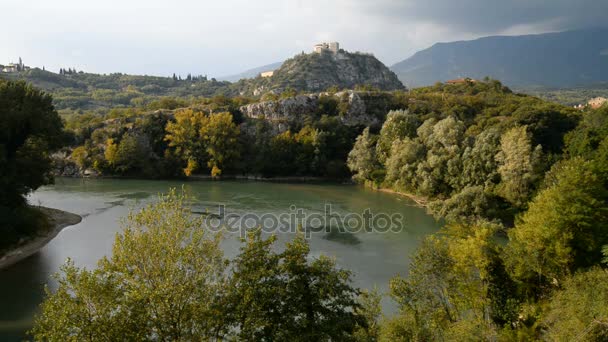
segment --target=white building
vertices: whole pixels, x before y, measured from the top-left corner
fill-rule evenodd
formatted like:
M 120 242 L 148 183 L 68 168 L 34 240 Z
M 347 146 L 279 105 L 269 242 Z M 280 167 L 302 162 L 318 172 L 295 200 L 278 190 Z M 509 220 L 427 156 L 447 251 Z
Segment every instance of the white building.
M 260 74 L 262 78 L 272 77 L 274 73 L 274 71 L 265 71 L 267 72 L 263 72 Z
M 2 70 L 2 72 L 9 73 L 13 73 L 18 71 L 19 70 L 19 66 L 18 64 L 10 63 L 9 65 L 5 66 Z

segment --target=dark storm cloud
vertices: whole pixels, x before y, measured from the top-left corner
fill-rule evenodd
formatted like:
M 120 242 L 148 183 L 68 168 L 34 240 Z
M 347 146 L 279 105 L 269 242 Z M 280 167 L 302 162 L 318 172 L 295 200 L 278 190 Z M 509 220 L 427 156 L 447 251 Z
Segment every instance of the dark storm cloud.
M 500 32 L 518 26 L 531 26 L 543 30 L 564 30 L 603 26 L 608 25 L 608 0 L 515 0 L 511 1 L 501 0 L 377 0 L 358 3 L 364 10 L 393 21 L 423 21 L 430 22 L 459 31 L 473 33 L 489 33 Z

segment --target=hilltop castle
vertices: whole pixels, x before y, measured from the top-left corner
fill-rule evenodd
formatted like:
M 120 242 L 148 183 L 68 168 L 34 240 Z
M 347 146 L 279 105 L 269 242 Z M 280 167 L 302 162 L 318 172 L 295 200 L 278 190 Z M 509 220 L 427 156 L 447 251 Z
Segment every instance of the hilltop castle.
M 332 42 L 326 43 L 328 42 L 324 42 L 319 44 L 314 45 L 313 50 L 316 53 L 321 53 L 324 51 L 329 51 L 333 53 L 338 53 L 340 49 L 339 47 L 339 43 L 337 42 Z

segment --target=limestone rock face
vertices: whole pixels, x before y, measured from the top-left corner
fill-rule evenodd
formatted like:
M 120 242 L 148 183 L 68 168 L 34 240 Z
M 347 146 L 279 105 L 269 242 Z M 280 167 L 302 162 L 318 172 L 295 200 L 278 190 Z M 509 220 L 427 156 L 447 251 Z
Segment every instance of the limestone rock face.
M 321 114 L 329 114 L 320 112 L 320 101 L 332 101 L 341 107 L 341 112 L 337 114 L 342 122 L 346 125 L 351 126 L 371 126 L 378 125 L 382 122 L 382 118 L 390 109 L 390 94 L 384 93 L 374 93 L 351 91 L 349 90 L 333 94 L 323 93 L 317 94 L 299 95 L 294 97 L 272 101 L 268 101 L 250 104 L 240 107 L 240 111 L 247 117 L 252 118 L 263 118 L 276 124 L 281 123 L 287 123 L 302 122 L 306 116 Z
M 253 118 L 264 118 L 271 121 L 276 120 L 296 120 L 297 118 L 316 111 L 319 103 L 319 96 L 315 94 L 309 95 L 299 95 L 291 98 L 274 101 L 268 101 L 250 104 L 240 107 L 241 112 L 248 117 Z

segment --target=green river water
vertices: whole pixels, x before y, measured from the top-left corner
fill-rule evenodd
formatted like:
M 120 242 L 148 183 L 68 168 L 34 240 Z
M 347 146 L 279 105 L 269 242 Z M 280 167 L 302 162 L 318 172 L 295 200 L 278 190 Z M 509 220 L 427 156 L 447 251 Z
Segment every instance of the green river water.
M 69 257 L 79 266 L 94 267 L 99 258 L 110 253 L 115 234 L 121 231 L 120 221 L 128 212 L 157 199 L 158 193 L 165 193 L 171 188 L 183 188 L 194 199 L 193 211 L 216 213 L 220 204 L 225 206 L 226 212 L 238 217 L 269 214 L 276 216 L 294 213 L 294 208 L 302 209 L 309 218 L 324 216 L 327 206 L 331 204 L 331 212 L 341 217 L 351 217 L 355 214 L 362 215 L 367 208 L 373 214 L 401 215 L 402 219 L 398 232 L 360 231 L 344 233 L 311 232 L 310 241 L 312 258 L 321 254 L 334 257 L 339 267 L 351 269 L 355 286 L 363 288 L 377 288 L 385 293 L 390 279 L 397 274 L 406 275 L 410 256 L 423 237 L 438 230 L 439 224 L 423 210 L 404 197 L 369 190 L 359 186 L 331 184 L 296 184 L 236 181 L 191 181 L 193 182 L 108 179 L 74 179 L 58 178 L 55 185 L 41 188 L 30 196 L 30 203 L 72 212 L 84 217 L 80 224 L 66 228 L 37 254 L 0 272 L 0 341 L 20 340 L 27 337 L 24 333 L 31 327 L 33 316 L 43 298 L 43 285 L 55 286 L 50 278 Z M 232 257 L 239 251 L 238 233 L 226 233 L 223 247 L 227 257 Z M 279 230 L 277 248 L 281 248 L 295 234 Z M 390 315 L 396 309 L 389 299 L 385 297 L 383 304 L 385 313 Z M 320 228 L 322 221 L 310 219 L 309 224 Z M 249 220 L 246 224 L 250 225 L 255 221 Z M 273 220 L 265 220 L 269 226 Z M 349 223 L 357 223 L 353 218 Z

